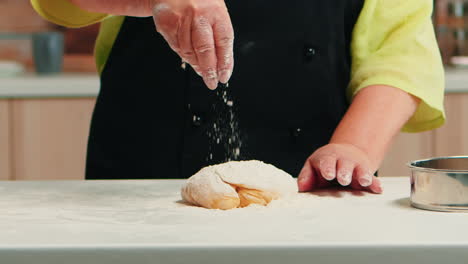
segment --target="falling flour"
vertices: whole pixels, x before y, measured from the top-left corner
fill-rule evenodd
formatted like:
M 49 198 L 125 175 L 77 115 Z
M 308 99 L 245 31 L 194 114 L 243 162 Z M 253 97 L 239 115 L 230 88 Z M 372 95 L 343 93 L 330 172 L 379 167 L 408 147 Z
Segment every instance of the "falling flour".
M 232 97 L 229 93 L 228 84 L 220 84 L 216 91 L 216 99 L 212 109 L 215 115 L 214 121 L 212 127 L 209 127 L 206 133 L 209 141 L 208 151 L 206 159 L 210 163 L 215 160 L 219 162 L 226 162 L 241 159 L 241 152 L 242 142 L 237 117 L 235 111 L 234 102 Z M 215 157 L 214 155 L 215 151 L 219 146 L 222 147 L 224 157 Z M 181 58 L 181 69 L 185 71 L 187 68 L 187 62 Z M 193 121 L 197 121 L 195 115 Z
M 241 159 L 241 153 L 242 142 L 240 134 L 239 126 L 236 114 L 236 110 L 234 106 L 234 102 L 232 97 L 229 93 L 228 84 L 219 86 L 216 91 L 216 95 L 217 99 L 213 106 L 213 110 L 215 114 L 215 117 L 213 125 L 207 132 L 209 140 L 209 153 L 207 159 L 209 161 L 214 161 L 213 153 L 216 146 L 222 147 L 225 156 L 220 160 L 224 162 Z

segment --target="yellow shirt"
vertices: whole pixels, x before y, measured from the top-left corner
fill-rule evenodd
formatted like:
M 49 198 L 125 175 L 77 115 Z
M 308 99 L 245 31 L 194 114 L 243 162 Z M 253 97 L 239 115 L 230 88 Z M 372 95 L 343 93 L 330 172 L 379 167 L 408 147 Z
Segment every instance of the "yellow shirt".
M 363 88 L 373 85 L 386 85 L 398 88 L 421 99 L 421 103 L 413 116 L 402 128 L 402 132 L 418 132 L 437 128 L 445 122 L 445 117 L 443 105 L 444 93 L 444 71 L 432 24 L 431 16 L 433 8 L 433 0 L 366 0 L 354 29 L 351 44 L 352 66 L 350 83 L 347 89 L 347 95 L 350 100 Z M 124 17 L 104 14 L 87 12 L 76 7 L 67 0 L 31 0 L 32 5 L 38 13 L 51 22 L 68 27 L 80 27 L 102 21 L 101 28 L 95 47 L 95 54 L 98 71 L 102 71 L 124 19 Z

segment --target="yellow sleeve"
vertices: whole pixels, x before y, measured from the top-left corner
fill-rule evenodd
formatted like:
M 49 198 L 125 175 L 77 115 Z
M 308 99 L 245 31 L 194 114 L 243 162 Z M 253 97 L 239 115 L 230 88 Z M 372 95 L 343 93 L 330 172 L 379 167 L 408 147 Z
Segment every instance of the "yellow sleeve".
M 444 94 L 444 71 L 431 19 L 433 0 L 366 0 L 362 11 L 354 29 L 351 46 L 352 62 L 351 81 L 347 92 L 348 98 L 352 99 L 361 89 L 373 85 L 387 85 L 401 89 L 422 100 L 415 113 L 402 129 L 403 132 L 418 132 L 437 128 L 445 123 L 445 115 L 443 106 Z
M 56 24 L 64 26 L 73 28 L 86 26 L 92 24 L 99 22 L 108 16 L 107 14 L 95 13 L 88 12 L 77 7 L 67 0 L 31 0 L 31 3 L 34 9 L 44 18 Z

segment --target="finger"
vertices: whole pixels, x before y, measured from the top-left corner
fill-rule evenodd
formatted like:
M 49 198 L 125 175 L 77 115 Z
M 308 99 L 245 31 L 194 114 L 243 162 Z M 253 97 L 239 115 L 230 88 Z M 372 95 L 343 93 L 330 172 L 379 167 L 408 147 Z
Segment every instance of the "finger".
M 192 46 L 192 37 L 191 39 L 192 34 L 191 30 L 192 24 L 191 26 L 192 20 L 192 16 L 190 13 L 186 15 L 188 16 L 183 17 L 179 31 L 177 35 L 178 39 L 178 43 L 180 48 L 180 57 L 186 62 L 191 65 L 194 70 L 198 67 L 198 64 L 196 56 Z
M 308 191 L 310 191 L 318 189 L 327 187 L 331 185 L 331 183 L 323 178 L 321 174 L 316 165 L 309 159 L 308 159 L 305 164 L 298 177 L 298 183 L 299 191 L 303 192 Z
M 344 159 L 339 159 L 337 162 L 337 173 L 336 171 L 337 177 L 337 181 L 343 186 L 347 186 L 351 183 L 354 169 L 355 165 L 354 162 Z
M 202 16 L 196 17 L 192 23 L 192 45 L 195 52 L 200 70 L 203 76 L 203 80 L 208 87 L 213 90 L 217 88 L 218 82 L 217 69 L 217 61 L 215 52 L 215 48 L 212 27 L 208 20 Z
M 314 189 L 318 189 L 328 187 L 332 185 L 332 183 L 324 177 L 324 174 L 327 170 L 329 174 L 331 170 L 333 172 L 336 166 L 336 161 L 333 156 L 325 156 L 318 159 L 309 159 L 309 161 L 311 165 L 316 177 L 315 178 L 316 184 L 314 185 Z M 330 159 L 326 158 L 330 157 Z
M 374 193 L 379 194 L 383 192 L 383 188 L 382 188 L 380 180 L 377 177 L 373 176 L 372 184 L 370 186 L 366 187 L 366 189 Z
M 367 168 L 366 170 L 363 166 L 359 165 L 355 167 L 355 178 L 357 178 L 358 183 L 363 187 L 367 187 L 371 185 L 372 184 L 373 176 Z
M 232 73 L 234 63 L 233 60 L 233 48 L 234 34 L 229 15 L 226 16 L 226 17 L 214 24 L 213 28 L 216 51 L 217 61 L 217 69 L 219 81 L 223 83 L 227 83 Z
M 161 5 L 156 6 L 154 10 L 153 19 L 156 27 L 156 31 L 161 34 L 168 44 L 170 48 L 180 55 L 180 49 L 178 41 L 177 33 L 179 30 L 180 24 L 179 20 L 179 16 L 172 12 L 168 6 L 163 4 L 159 4 Z
M 319 170 L 323 178 L 324 178 L 329 181 L 330 181 L 336 178 L 336 157 L 328 155 L 329 156 L 324 156 L 319 159 L 316 166 Z
M 352 176 L 352 180 L 349 186 L 351 189 L 356 190 L 366 190 L 366 187 L 362 187 L 358 181 L 358 179 L 354 176 L 356 173 L 356 169 L 355 167 L 353 178 Z
M 314 185 L 316 185 L 316 178 L 317 178 L 314 171 L 312 167 L 308 161 L 306 161 L 306 162 L 301 170 L 297 180 L 299 192 L 306 192 L 311 190 L 314 189 Z

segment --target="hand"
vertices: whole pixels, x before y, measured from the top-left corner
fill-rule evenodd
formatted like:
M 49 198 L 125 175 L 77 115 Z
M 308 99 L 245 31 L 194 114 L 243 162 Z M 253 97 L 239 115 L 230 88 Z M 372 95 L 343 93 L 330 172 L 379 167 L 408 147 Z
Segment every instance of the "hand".
M 223 0 L 150 0 L 153 12 L 153 16 L 157 31 L 165 38 L 171 48 L 201 76 L 209 89 L 216 89 L 218 82 L 227 83 L 232 73 L 233 67 L 233 46 L 234 34 L 230 18 L 225 4 Z
M 307 160 L 298 177 L 298 183 L 299 191 L 308 191 L 331 186 L 333 179 L 343 186 L 349 186 L 353 189 L 369 191 L 375 193 L 382 193 L 382 188 L 379 179 L 373 175 L 371 168 L 371 162 L 365 152 L 350 144 L 335 144 L 327 144 L 314 152 Z

